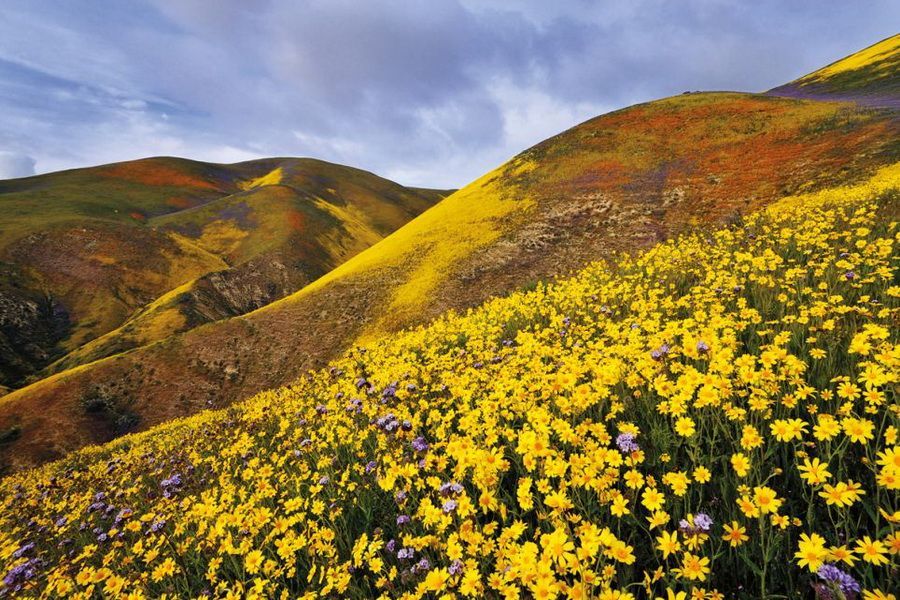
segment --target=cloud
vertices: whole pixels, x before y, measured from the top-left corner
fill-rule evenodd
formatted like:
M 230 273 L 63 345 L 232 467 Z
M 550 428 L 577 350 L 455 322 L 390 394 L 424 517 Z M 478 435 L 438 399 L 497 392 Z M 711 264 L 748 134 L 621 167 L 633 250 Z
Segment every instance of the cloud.
M 35 174 L 35 169 L 36 161 L 32 157 L 18 153 L 6 151 L 0 151 L 0 179 L 10 179 L 30 176 Z
M 200 0 L 75 0 L 51 5 L 31 0 L 6 0 L 0 34 L 0 147 L 15 148 L 36 159 L 40 171 L 168 153 L 204 160 L 227 160 L 278 155 L 306 155 L 353 165 L 411 184 L 457 188 L 528 146 L 600 112 L 690 89 L 766 90 L 891 34 L 900 12 L 896 2 L 875 0 L 861 8 L 849 3 L 801 1 L 787 4 L 774 0 L 743 4 L 718 0 L 636 0 L 632 2 L 459 0 L 358 2 L 349 0 L 220 0 L 213 4 Z

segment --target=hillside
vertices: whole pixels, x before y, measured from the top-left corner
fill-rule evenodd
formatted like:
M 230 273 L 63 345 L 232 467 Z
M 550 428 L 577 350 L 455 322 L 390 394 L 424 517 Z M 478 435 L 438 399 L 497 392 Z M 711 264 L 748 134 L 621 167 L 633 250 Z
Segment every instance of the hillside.
M 0 349 L 0 382 L 13 385 L 55 357 L 120 324 L 134 309 L 164 291 L 210 271 L 227 268 L 225 261 L 187 242 L 144 226 L 146 216 L 176 210 L 171 204 L 197 205 L 225 194 L 228 184 L 224 173 L 210 165 L 172 159 L 154 159 L 0 182 L 0 300 Z
M 887 106 L 900 110 L 900 79 L 896 76 L 900 68 L 900 34 L 897 34 L 785 85 L 773 89 L 770 93 L 802 98 L 832 98 L 851 101 L 870 106 Z
M 225 410 L 204 412 L 0 482 L 0 531 L 5 589 L 25 596 L 134 593 L 136 597 L 404 597 L 669 598 L 734 598 L 839 597 L 890 598 L 900 566 L 900 469 L 897 328 L 900 292 L 896 284 L 900 167 L 897 161 L 855 185 L 790 196 L 717 230 L 706 223 L 643 252 L 593 264 L 572 277 L 511 295 L 350 352 L 327 368 Z
M 731 221 L 788 194 L 862 179 L 899 156 L 900 122 L 895 112 L 852 104 L 735 93 L 704 93 L 678 96 L 636 106 L 592 119 L 532 148 L 445 199 L 407 225 L 298 292 L 244 316 L 209 324 L 146 346 L 54 375 L 0 399 L 0 429 L 16 428 L 18 438 L 2 447 L 3 458 L 14 468 L 41 462 L 82 446 L 108 439 L 110 432 L 98 415 L 86 410 L 100 393 L 104 402 L 137 417 L 144 428 L 212 406 L 220 406 L 292 380 L 305 370 L 320 366 L 349 348 L 427 321 L 450 309 L 473 307 L 488 298 L 576 269 L 590 261 L 649 246 L 695 226 L 713 226 Z
M 208 321 L 243 314 L 299 289 L 416 216 L 442 196 L 439 192 L 408 189 L 363 171 L 307 159 L 270 159 L 230 165 L 216 165 L 172 158 L 156 158 L 0 182 L 0 282 L 0 383 L 13 386 L 63 356 L 50 370 L 74 366 L 150 342 Z

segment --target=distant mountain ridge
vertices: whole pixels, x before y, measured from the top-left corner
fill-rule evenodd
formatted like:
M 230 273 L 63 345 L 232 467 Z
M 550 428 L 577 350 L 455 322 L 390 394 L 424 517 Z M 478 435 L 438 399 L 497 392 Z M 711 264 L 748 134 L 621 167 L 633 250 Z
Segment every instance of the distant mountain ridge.
M 212 320 L 239 315 L 291 293 L 377 241 L 434 203 L 444 193 L 427 190 L 411 190 L 363 171 L 311 159 L 267 159 L 222 166 L 176 158 L 160 157 L 0 182 L 0 266 L 5 272 L 0 284 L 0 383 L 11 386 L 57 361 L 50 371 L 74 366 L 142 345 Z
M 14 468 L 42 462 L 84 445 L 108 439 L 109 433 L 85 407 L 98 398 L 128 405 L 144 427 L 249 396 L 261 390 L 288 384 L 310 368 L 321 366 L 351 347 L 362 344 L 389 344 L 396 331 L 422 324 L 449 310 L 465 311 L 487 299 L 582 267 L 585 263 L 644 248 L 681 232 L 741 221 L 742 215 L 789 195 L 859 181 L 900 158 L 900 113 L 887 101 L 876 106 L 844 101 L 819 89 L 816 99 L 781 98 L 775 90 L 768 94 L 696 93 L 645 103 L 591 119 L 537 145 L 447 197 L 404 226 L 291 295 L 242 316 L 217 321 L 91 363 L 57 373 L 0 399 L 0 428 L 17 428 L 18 438 L 1 447 L 4 460 Z M 855 93 L 877 98 L 884 86 L 857 88 Z M 210 235 L 210 243 L 229 236 Z

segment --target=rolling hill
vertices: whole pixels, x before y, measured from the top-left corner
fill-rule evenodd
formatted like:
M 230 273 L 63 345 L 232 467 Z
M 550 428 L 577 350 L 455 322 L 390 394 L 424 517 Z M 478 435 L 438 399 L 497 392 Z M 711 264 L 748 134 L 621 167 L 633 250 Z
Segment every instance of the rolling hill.
M 896 75 L 900 66 L 900 33 L 879 42 L 859 52 L 844 58 L 782 86 L 775 88 L 771 93 L 801 98 L 834 98 L 852 101 L 869 106 L 888 106 L 896 109 L 900 108 L 900 81 Z
M 15 385 L 59 360 L 44 373 L 74 366 L 150 342 L 208 321 L 243 314 L 299 289 L 416 216 L 442 196 L 441 192 L 410 190 L 366 172 L 310 159 L 268 159 L 230 165 L 216 165 L 172 158 L 155 158 L 0 182 L 0 375 L 0 384 Z
M 448 197 L 400 229 L 293 294 L 243 316 L 217 321 L 125 352 L 55 374 L 0 399 L 0 428 L 16 432 L 2 448 L 5 461 L 14 468 L 45 461 L 79 447 L 109 439 L 108 414 L 129 413 L 145 428 L 211 406 L 219 406 L 292 381 L 307 369 L 318 367 L 356 345 L 390 346 L 398 330 L 425 322 L 449 310 L 464 310 L 488 299 L 576 269 L 591 261 L 640 250 L 686 231 L 732 223 L 784 196 L 863 180 L 900 156 L 900 118 L 890 106 L 874 107 L 851 102 L 783 97 L 770 94 L 714 93 L 689 94 L 638 105 L 592 119 L 535 146 Z

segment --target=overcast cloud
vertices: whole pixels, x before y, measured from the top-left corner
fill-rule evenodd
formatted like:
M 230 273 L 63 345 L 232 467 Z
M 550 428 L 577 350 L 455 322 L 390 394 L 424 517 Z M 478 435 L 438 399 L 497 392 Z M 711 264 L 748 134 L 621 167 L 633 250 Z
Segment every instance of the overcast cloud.
M 900 3 L 893 0 L 859 2 L 824 1 L 631 0 L 627 1 L 375 0 L 2 0 L 0 14 L 0 178 L 156 155 L 175 155 L 222 163 L 269 156 L 310 156 L 360 167 L 409 185 L 459 187 L 527 147 L 592 116 L 628 105 L 689 90 L 765 91 L 892 34 L 900 21 Z

